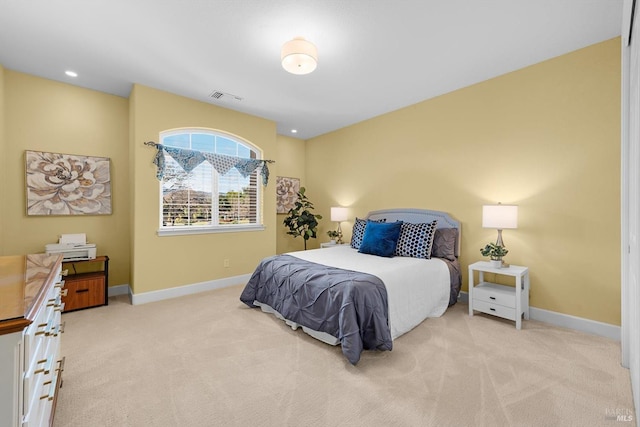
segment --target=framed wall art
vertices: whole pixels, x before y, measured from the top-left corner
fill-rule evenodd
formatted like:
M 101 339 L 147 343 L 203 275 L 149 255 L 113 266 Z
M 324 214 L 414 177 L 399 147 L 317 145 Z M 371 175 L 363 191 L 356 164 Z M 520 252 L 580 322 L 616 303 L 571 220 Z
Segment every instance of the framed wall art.
M 300 189 L 300 181 L 298 178 L 282 177 L 278 176 L 276 179 L 276 191 L 277 201 L 276 206 L 277 210 L 277 214 L 286 214 L 294 205 L 297 200 L 297 194 Z
M 110 159 L 106 157 L 97 157 L 33 151 L 27 150 L 25 154 L 26 162 L 26 208 L 28 216 L 73 215 L 108 215 L 112 213 L 111 198 L 110 165 Z

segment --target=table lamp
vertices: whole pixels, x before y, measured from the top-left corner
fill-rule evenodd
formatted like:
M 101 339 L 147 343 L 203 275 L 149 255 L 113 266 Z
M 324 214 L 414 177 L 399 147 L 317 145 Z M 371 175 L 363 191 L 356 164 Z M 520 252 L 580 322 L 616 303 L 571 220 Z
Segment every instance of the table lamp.
M 338 235 L 336 242 L 338 244 L 342 244 L 342 237 L 343 237 L 340 224 L 342 221 L 346 221 L 348 218 L 348 212 L 347 208 L 343 207 L 331 207 L 331 220 L 338 223 L 337 229 Z
M 517 229 L 518 211 L 518 205 L 505 205 L 499 204 L 495 205 L 483 205 L 483 211 L 482 224 L 483 228 L 493 228 L 498 230 L 498 237 L 495 245 L 504 247 L 502 236 L 502 229 Z

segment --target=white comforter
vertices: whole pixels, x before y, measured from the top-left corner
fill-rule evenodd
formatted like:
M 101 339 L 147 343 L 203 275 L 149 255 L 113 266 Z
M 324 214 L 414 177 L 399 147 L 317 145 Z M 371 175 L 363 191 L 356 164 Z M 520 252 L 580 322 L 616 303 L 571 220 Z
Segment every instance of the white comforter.
M 371 274 L 382 280 L 387 290 L 390 328 L 392 340 L 411 330 L 428 317 L 440 317 L 448 307 L 450 292 L 450 274 L 446 263 L 436 258 L 429 260 L 405 257 L 398 257 L 388 258 L 371 255 L 362 254 L 349 246 L 345 245 L 324 249 L 293 252 L 287 254 L 312 262 L 339 268 Z

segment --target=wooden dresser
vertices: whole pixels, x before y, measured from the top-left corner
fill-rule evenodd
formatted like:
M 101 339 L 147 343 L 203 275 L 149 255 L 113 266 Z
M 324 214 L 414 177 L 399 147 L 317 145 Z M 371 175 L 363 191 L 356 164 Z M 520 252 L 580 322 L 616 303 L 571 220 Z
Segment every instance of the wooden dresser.
M 60 335 L 63 331 L 61 312 L 63 308 L 62 298 L 64 283 L 61 276 L 62 255 L 33 254 L 35 255 L 0 257 L 0 427 L 35 427 L 52 425 L 58 390 L 60 386 L 64 360 L 61 354 Z

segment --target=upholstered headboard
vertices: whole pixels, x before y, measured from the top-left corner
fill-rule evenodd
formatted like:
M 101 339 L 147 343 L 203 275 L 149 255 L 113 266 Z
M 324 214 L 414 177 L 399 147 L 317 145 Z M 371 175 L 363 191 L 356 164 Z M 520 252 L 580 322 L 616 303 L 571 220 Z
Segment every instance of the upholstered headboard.
M 386 219 L 387 222 L 401 221 L 411 223 L 427 223 L 437 219 L 437 228 L 454 228 L 458 229 L 457 239 L 455 247 L 455 256 L 459 256 L 461 236 L 461 223 L 445 212 L 439 211 L 420 209 L 387 209 L 385 210 L 378 210 L 369 212 L 366 219 L 375 220 Z

